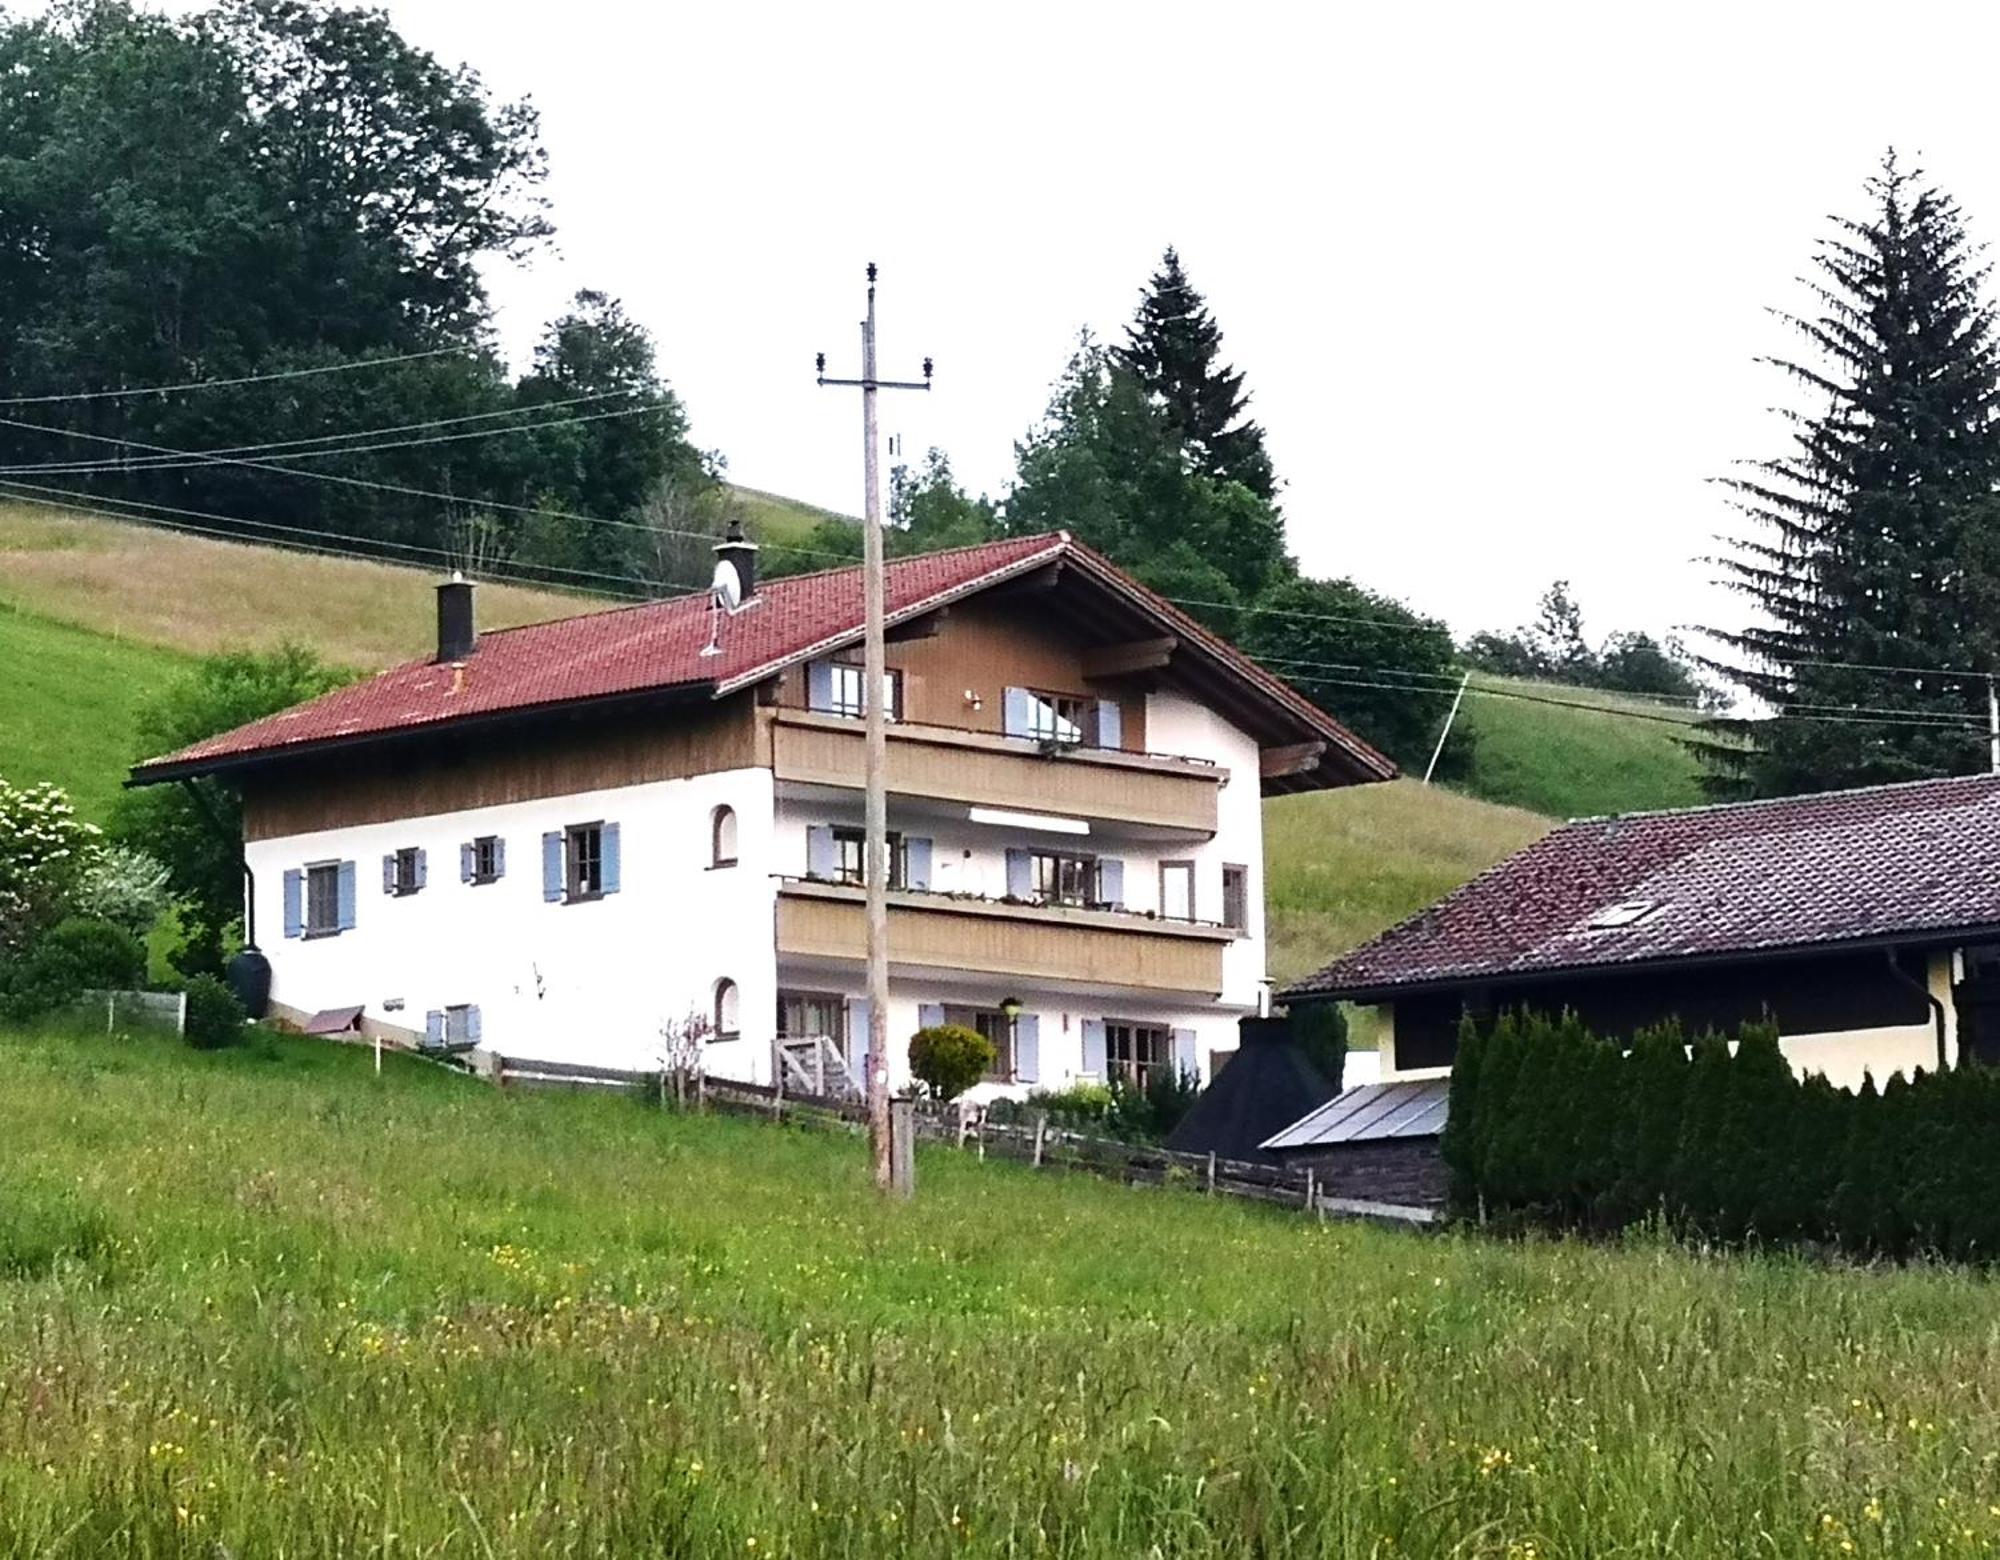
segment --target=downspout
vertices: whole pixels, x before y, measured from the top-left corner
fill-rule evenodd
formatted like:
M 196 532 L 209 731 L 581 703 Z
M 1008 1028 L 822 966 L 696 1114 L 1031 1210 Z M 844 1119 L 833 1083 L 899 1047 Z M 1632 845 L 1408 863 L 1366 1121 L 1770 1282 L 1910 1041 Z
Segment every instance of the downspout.
M 225 827 L 200 789 L 196 778 L 186 776 L 179 783 L 211 830 L 237 857 L 244 882 L 244 949 L 250 952 L 258 952 L 255 937 L 255 880 L 244 850 L 240 832 L 233 834 Z
M 1885 951 L 1891 973 L 1896 980 L 1921 994 L 1933 1012 L 1936 1037 L 1937 1067 L 1940 1073 L 1948 1070 L 1947 1037 L 1947 1017 L 1943 1004 L 1931 990 L 1927 980 L 1921 981 L 1909 974 L 1899 963 L 1896 950 L 1892 948 Z

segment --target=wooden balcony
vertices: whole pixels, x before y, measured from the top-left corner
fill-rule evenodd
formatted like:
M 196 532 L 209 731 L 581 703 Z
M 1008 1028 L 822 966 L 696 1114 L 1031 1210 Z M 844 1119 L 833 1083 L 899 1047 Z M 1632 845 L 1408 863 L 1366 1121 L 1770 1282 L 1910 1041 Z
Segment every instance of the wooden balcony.
M 888 729 L 888 788 L 895 795 L 1152 827 L 1207 837 L 1217 832 L 1219 787 L 1229 778 L 1227 769 L 1190 759 L 1079 747 L 1048 753 L 1032 740 L 944 727 L 897 724 Z M 864 767 L 862 724 L 855 719 L 782 709 L 767 711 L 773 770 L 778 781 L 859 789 Z
M 1036 905 L 908 891 L 889 892 L 889 931 L 892 966 L 1058 981 L 1089 986 L 1168 991 L 1212 998 L 1221 993 L 1223 950 L 1237 934 L 1220 926 L 1159 920 L 1125 912 Z M 779 886 L 776 947 L 780 956 L 862 961 L 866 954 L 863 889 L 848 885 L 788 879 Z

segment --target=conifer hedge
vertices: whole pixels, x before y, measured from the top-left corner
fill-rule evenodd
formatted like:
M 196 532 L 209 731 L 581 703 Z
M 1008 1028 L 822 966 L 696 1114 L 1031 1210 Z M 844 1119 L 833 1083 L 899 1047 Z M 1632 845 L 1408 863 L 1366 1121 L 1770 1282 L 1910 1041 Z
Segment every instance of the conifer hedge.
M 1820 1077 L 1794 1078 L 1770 1026 L 1745 1026 L 1731 1038 L 1709 1033 L 1690 1044 L 1676 1024 L 1644 1031 L 1626 1049 L 1597 1037 L 1573 1018 L 1509 1013 L 1485 1028 L 1468 1020 L 1462 1029 L 1442 1144 L 1456 1214 L 1508 1223 L 1608 1232 L 1656 1215 L 1683 1233 L 1731 1242 L 1812 1242 L 1864 1257 L 1936 1256 L 1971 1262 L 1992 1262 L 2000 1249 L 2000 1071 L 1969 1065 L 1847 1093 Z

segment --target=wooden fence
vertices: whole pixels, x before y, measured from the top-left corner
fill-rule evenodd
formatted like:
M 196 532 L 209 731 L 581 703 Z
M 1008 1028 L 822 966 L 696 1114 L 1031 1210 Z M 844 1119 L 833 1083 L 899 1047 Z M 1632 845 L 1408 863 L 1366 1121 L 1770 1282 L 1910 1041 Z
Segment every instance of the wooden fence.
M 1439 1216 L 1431 1209 L 1329 1195 L 1312 1171 L 1144 1146 L 1056 1127 L 1040 1116 L 1025 1122 L 995 1122 L 982 1108 L 919 1104 L 914 1114 L 918 1139 L 1037 1168 L 1087 1173 L 1135 1186 L 1171 1186 L 1312 1212 L 1321 1217 L 1359 1218 L 1408 1226 L 1433 1225 Z M 793 1094 L 774 1087 L 693 1074 L 650 1073 L 522 1059 L 494 1058 L 485 1071 L 500 1085 L 592 1091 L 605 1089 L 656 1096 L 662 1105 L 742 1115 L 825 1130 L 865 1131 L 865 1106 L 858 1101 Z

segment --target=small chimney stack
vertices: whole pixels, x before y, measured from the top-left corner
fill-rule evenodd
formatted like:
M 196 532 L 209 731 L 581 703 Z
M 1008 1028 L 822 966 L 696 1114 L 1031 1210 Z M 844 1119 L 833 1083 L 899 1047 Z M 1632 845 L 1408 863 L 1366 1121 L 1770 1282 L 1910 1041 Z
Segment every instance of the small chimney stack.
M 437 586 L 437 662 L 441 664 L 464 662 L 478 647 L 474 605 L 474 586 L 455 570 L 451 579 Z
M 739 605 L 747 605 L 755 598 L 758 545 L 746 538 L 741 521 L 733 518 L 728 525 L 724 540 L 713 547 L 718 560 L 729 562 L 736 571 L 741 591 Z

